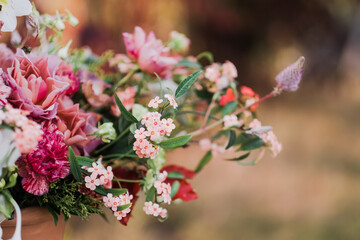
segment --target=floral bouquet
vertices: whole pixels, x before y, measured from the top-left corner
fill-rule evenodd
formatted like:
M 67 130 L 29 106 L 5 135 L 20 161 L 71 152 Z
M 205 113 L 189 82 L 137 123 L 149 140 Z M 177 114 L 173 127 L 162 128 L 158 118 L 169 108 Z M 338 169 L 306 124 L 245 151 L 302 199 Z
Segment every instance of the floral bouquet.
M 191 201 L 198 197 L 189 182 L 213 158 L 228 150 L 237 155 L 230 160 L 242 165 L 255 165 L 268 148 L 274 157 L 281 151 L 282 146 L 269 126 L 263 126 L 256 116 L 256 108 L 263 101 L 284 91 L 295 91 L 300 83 L 305 59 L 301 57 L 277 75 L 275 87 L 267 96 L 261 97 L 248 87 L 239 85 L 236 67 L 230 61 L 216 63 L 208 51 L 195 56 L 186 56 L 191 41 L 184 35 L 174 31 L 170 33 L 170 39 L 165 43 L 158 39 L 153 32 L 147 34 L 141 27 L 135 27 L 134 33 L 122 33 L 127 54 L 115 54 L 110 51 L 100 56 L 94 55 L 89 48 L 70 49 L 71 41 L 65 47 L 60 44 L 66 20 L 72 25 L 77 25 L 77 19 L 69 13 L 52 15 L 41 15 L 28 0 L 0 1 L 1 31 L 13 31 L 11 41 L 15 52 L 4 44 L 0 45 L 0 192 L 0 215 L 5 219 L 11 219 L 15 209 L 18 223 L 13 239 L 20 239 L 21 209 L 32 206 L 46 207 L 52 215 L 57 225 L 59 215 L 63 215 L 67 221 L 73 214 L 85 219 L 92 213 L 103 215 L 107 207 L 121 223 L 126 225 L 141 191 L 145 196 L 145 201 L 140 204 L 146 214 L 155 216 L 162 222 L 169 216 L 165 207 L 175 201 Z M 188 169 L 183 166 L 166 164 L 166 151 L 198 143 L 204 155 L 195 169 Z M 16 16 L 26 16 L 27 36 L 21 36 L 16 30 Z

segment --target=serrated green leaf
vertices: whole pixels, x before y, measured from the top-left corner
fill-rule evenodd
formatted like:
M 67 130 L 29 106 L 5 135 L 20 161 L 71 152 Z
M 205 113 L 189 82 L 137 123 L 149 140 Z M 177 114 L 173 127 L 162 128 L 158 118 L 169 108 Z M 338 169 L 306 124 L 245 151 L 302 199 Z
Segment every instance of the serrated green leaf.
M 236 134 L 234 130 L 229 130 L 229 136 L 230 134 L 229 139 L 229 141 L 225 149 L 227 150 L 228 149 L 233 146 L 236 140 Z
M 75 153 L 74 153 L 72 148 L 70 146 L 69 148 L 69 154 L 70 168 L 73 175 L 76 180 L 80 182 L 84 182 L 83 181 L 81 174 L 81 169 L 79 164 L 76 159 Z
M 236 158 L 231 159 L 227 159 L 225 160 L 234 161 L 240 161 L 246 159 L 250 154 L 250 152 L 247 153 L 242 155 Z
M 169 140 L 162 141 L 159 145 L 160 147 L 165 148 L 171 149 L 172 148 L 176 148 L 184 145 L 193 137 L 190 135 L 184 135 L 186 136 L 181 136 L 168 139 Z
M 175 171 L 168 173 L 167 178 L 180 179 L 184 179 L 184 176 L 181 172 Z
M 153 201 L 153 198 L 154 200 L 156 190 L 155 187 L 153 187 L 147 192 L 146 197 L 146 202 Z
M 125 119 L 132 123 L 137 123 L 138 121 L 124 106 L 123 104 L 117 95 L 118 94 L 114 94 L 115 98 L 115 100 L 119 109 L 123 115 Z
M 181 96 L 187 92 L 187 91 L 198 78 L 202 72 L 201 70 L 199 71 L 197 71 L 187 77 L 180 83 L 175 92 L 175 98 L 181 97 Z
M 90 167 L 93 165 L 91 164 L 95 162 L 95 161 L 87 157 L 81 156 L 76 156 L 76 159 L 80 166 L 85 166 Z
M 180 185 L 179 181 L 176 181 L 172 184 L 170 196 L 171 198 L 175 196 L 178 191 L 180 187 Z
M 237 102 L 236 101 L 232 101 L 228 103 L 222 108 L 222 118 L 227 115 L 234 111 L 235 111 L 235 110 L 237 106 Z
M 122 205 L 117 208 L 117 211 L 121 211 L 126 209 L 132 205 L 132 203 L 127 204 L 123 205 Z
M 200 161 L 195 169 L 196 174 L 197 173 L 200 172 L 205 165 L 209 162 L 210 162 L 211 158 L 212 158 L 212 154 L 211 151 L 208 151 Z

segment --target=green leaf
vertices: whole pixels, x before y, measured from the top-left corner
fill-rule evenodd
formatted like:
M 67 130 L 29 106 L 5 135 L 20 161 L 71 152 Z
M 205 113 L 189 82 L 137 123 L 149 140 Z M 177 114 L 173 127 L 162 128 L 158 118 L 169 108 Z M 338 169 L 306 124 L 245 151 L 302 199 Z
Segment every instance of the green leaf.
M 249 152 L 245 154 L 240 156 L 240 157 L 235 158 L 231 159 L 227 159 L 225 160 L 234 161 L 240 161 L 246 159 L 250 154 L 250 152 Z
M 195 170 L 196 173 L 200 172 L 205 165 L 211 160 L 212 156 L 212 155 L 211 151 L 208 151 L 200 161 L 197 166 Z
M 80 182 L 84 182 L 83 181 L 81 174 L 81 169 L 79 164 L 76 159 L 75 153 L 73 151 L 72 147 L 69 147 L 69 154 L 70 168 L 73 175 L 76 180 Z
M 135 130 L 137 130 L 137 123 L 134 123 L 130 125 L 130 132 L 133 134 L 135 134 Z
M 81 156 L 76 156 L 76 159 L 80 166 L 83 166 L 92 167 L 92 163 L 96 162 L 95 161 L 87 157 Z
M 0 213 L 2 213 L 7 219 L 11 218 L 12 214 L 13 210 L 14 212 L 14 208 L 13 206 L 9 200 L 4 194 L 0 193 Z
M 114 94 L 116 103 L 117 103 L 119 109 L 123 115 L 125 119 L 127 119 L 129 122 L 136 123 L 139 121 L 126 109 L 117 95 L 118 94 Z
M 168 139 L 169 140 L 162 141 L 159 145 L 160 147 L 167 148 L 176 148 L 184 145 L 193 137 L 190 135 L 184 135 L 186 136 L 181 136 Z
M 105 196 L 110 193 L 114 195 L 114 196 L 118 196 L 123 194 L 127 192 L 128 190 L 124 188 L 114 189 L 108 189 L 103 186 L 97 186 L 95 190 L 94 191 L 99 194 L 103 196 Z
M 179 61 L 175 66 L 181 66 L 189 68 L 199 68 L 203 67 L 197 62 L 194 62 L 187 59 L 183 59 Z
M 235 151 L 248 151 L 256 149 L 262 147 L 264 145 L 264 141 L 259 137 L 255 135 L 248 135 L 246 140 L 242 141 L 240 148 L 239 148 Z
M 230 133 L 229 140 L 229 141 L 225 149 L 227 150 L 228 149 L 232 146 L 233 146 L 236 140 L 236 134 L 234 130 L 229 130 L 229 135 Z
M 56 227 L 58 223 L 59 218 L 58 220 L 58 216 L 57 213 L 53 210 L 55 209 L 51 208 L 48 204 L 47 207 L 46 205 L 47 209 L 52 216 Z
M 168 173 L 167 178 L 180 179 L 184 179 L 184 176 L 181 172 L 175 171 Z
M 197 71 L 187 77 L 180 83 L 175 92 L 175 97 L 177 98 L 181 96 L 187 92 L 187 91 L 197 79 L 200 75 L 202 73 L 201 69 L 200 71 Z
M 236 101 L 232 101 L 228 103 L 222 108 L 222 118 L 226 115 L 228 115 L 229 114 L 235 110 L 237 106 L 237 102 Z
M 132 205 L 132 203 L 127 204 L 123 205 L 122 205 L 117 208 L 117 211 L 121 211 L 126 209 Z
M 170 196 L 171 198 L 175 196 L 178 191 L 180 187 L 180 185 L 179 181 L 176 181 L 172 184 Z
M 14 187 L 16 184 L 17 179 L 18 175 L 17 173 L 13 173 L 9 178 L 7 183 L 5 187 L 4 187 L 5 189 Z
M 146 197 L 146 202 L 153 201 L 153 198 L 154 200 L 156 190 L 155 187 L 153 187 L 147 192 Z
M 211 63 L 213 63 L 214 59 L 213 60 L 213 56 L 211 52 L 206 51 L 204 52 L 203 52 L 196 56 L 196 59 L 199 60 L 203 58 L 209 59 L 207 60 Z
M 249 162 L 246 162 L 238 161 L 236 162 L 240 165 L 243 165 L 252 166 L 256 164 L 263 158 L 265 151 L 265 149 L 263 149 L 260 153 L 257 158 Z

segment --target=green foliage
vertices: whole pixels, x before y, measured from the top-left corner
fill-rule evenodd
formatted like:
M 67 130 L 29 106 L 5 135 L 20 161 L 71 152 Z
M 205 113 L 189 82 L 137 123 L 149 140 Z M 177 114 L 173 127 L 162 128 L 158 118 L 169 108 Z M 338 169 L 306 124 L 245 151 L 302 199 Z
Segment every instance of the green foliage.
M 189 142 L 192 137 L 191 135 L 184 135 L 186 136 L 182 136 L 171 138 L 167 140 L 162 141 L 159 145 L 161 147 L 169 149 L 176 148 L 184 145 L 188 142 Z
M 227 159 L 225 160 L 234 161 L 240 161 L 246 159 L 250 154 L 250 152 L 247 153 L 242 155 L 236 158 L 231 159 Z
M 147 192 L 146 197 L 146 202 L 150 201 L 154 201 L 152 200 L 154 199 L 156 190 L 155 187 L 151 187 L 149 191 Z
M 184 179 L 184 176 L 181 172 L 175 171 L 168 173 L 167 178 L 182 179 Z
M 70 146 L 69 148 L 69 154 L 70 168 L 72 173 L 74 177 L 77 181 L 82 182 L 83 180 L 81 174 L 81 169 L 79 164 L 77 160 L 74 152 Z
M 183 66 L 181 67 L 194 68 L 201 68 L 202 66 L 197 62 L 191 61 L 187 59 L 183 59 L 181 60 L 174 66 L 178 67 Z
M 93 213 L 97 214 L 101 214 L 104 212 L 99 207 L 103 205 L 102 201 L 97 200 L 87 195 L 80 193 L 79 190 L 81 183 L 77 182 L 69 177 L 67 178 L 58 180 L 52 183 L 50 183 L 49 192 L 42 196 L 36 197 L 39 205 L 47 207 L 50 212 L 53 216 L 55 221 L 54 213 L 55 215 L 63 214 L 67 220 L 69 218 L 73 215 L 79 216 L 84 219 L 86 219 Z M 33 195 L 27 194 L 24 198 L 29 197 L 33 198 Z
M 123 115 L 125 119 L 132 123 L 137 123 L 138 121 L 124 106 L 123 104 L 117 95 L 118 94 L 114 94 L 116 103 L 119 109 Z
M 235 145 L 241 145 L 240 148 L 237 149 L 237 151 L 248 151 L 256 149 L 261 147 L 264 145 L 264 141 L 259 137 L 255 135 L 243 133 L 240 135 L 239 135 L 234 144 Z
M 0 192 L 0 213 L 2 213 L 5 217 L 6 218 L 11 218 L 12 212 L 14 211 L 14 207 L 13 206 L 9 200 L 3 192 Z
M 222 118 L 226 115 L 230 114 L 232 112 L 236 109 L 238 103 L 236 101 L 232 101 L 228 103 L 222 108 Z
M 187 77 L 180 83 L 175 92 L 175 97 L 178 98 L 185 94 L 192 85 L 198 78 L 202 72 L 201 70 L 199 71 L 197 71 Z
M 230 134 L 229 139 L 229 141 L 225 149 L 229 149 L 232 145 L 233 146 L 236 140 L 236 134 L 234 130 L 229 130 L 229 136 Z
M 180 187 L 180 185 L 179 181 L 176 181 L 172 184 L 170 196 L 171 198 L 175 196 L 178 191 Z
M 200 172 L 205 165 L 210 162 L 211 158 L 212 158 L 212 154 L 211 151 L 208 151 L 200 161 L 195 169 L 196 174 L 197 173 Z

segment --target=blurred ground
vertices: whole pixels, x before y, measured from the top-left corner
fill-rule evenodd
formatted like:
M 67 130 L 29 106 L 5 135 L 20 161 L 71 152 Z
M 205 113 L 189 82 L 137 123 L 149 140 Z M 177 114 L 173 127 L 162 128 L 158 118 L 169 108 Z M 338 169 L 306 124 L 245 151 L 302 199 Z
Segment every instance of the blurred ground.
M 94 216 L 87 223 L 72 217 L 67 226 L 65 238 L 69 240 L 154 239 L 208 239 L 285 240 L 289 239 L 326 240 L 360 240 L 360 78 L 360 25 L 359 2 L 355 0 L 310 1 L 306 0 L 273 0 L 269 1 L 203 0 L 196 1 L 186 0 L 133 0 L 81 0 L 73 1 L 53 0 L 35 0 L 42 11 L 53 12 L 57 9 L 69 8 L 83 23 L 76 29 L 70 28 L 67 38 L 75 38 L 74 46 L 86 44 L 98 52 L 111 48 L 123 52 L 120 32 L 131 31 L 136 24 L 153 31 L 164 40 L 172 29 L 184 32 L 192 38 L 192 54 L 207 50 L 213 51 L 217 61 L 232 60 L 238 68 L 240 83 L 253 87 L 263 95 L 271 90 L 275 73 L 304 54 L 307 59 L 303 84 L 298 92 L 285 94 L 260 106 L 259 115 L 265 125 L 272 125 L 285 150 L 274 160 L 268 155 L 257 165 L 252 167 L 242 166 L 219 159 L 213 160 L 192 182 L 200 197 L 197 201 L 169 207 L 170 218 L 164 223 L 142 213 L 141 204 L 136 205 L 134 216 L 127 227 L 120 225 L 109 215 L 110 223 L 104 222 L 100 217 Z M 185 166 L 194 167 L 203 154 L 196 146 L 180 153 L 172 152 L 168 158 Z

